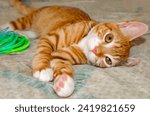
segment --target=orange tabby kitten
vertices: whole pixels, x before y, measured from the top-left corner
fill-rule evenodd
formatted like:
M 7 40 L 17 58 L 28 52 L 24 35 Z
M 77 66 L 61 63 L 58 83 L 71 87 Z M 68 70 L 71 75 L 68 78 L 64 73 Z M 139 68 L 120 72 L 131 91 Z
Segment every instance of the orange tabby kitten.
M 31 28 L 37 32 L 23 31 L 20 33 L 26 34 L 30 38 L 39 36 L 39 41 L 38 45 L 37 52 L 33 60 L 33 76 L 38 79 L 42 81 L 50 81 L 54 80 L 54 84 L 53 88 L 57 95 L 63 97 L 68 97 L 73 93 L 74 89 L 74 82 L 72 64 L 85 64 L 87 63 L 99 67 L 111 67 L 124 64 L 125 65 L 132 66 L 137 64 L 139 61 L 133 58 L 129 58 L 129 53 L 131 46 L 131 41 L 147 32 L 148 28 L 146 24 L 139 22 L 133 21 L 135 22 L 110 23 L 100 23 L 91 19 L 86 13 L 79 9 L 70 7 L 62 6 L 50 6 L 37 9 L 28 7 L 23 4 L 20 0 L 11 0 L 11 4 L 17 8 L 24 16 L 1 27 L 3 28 L 8 27 L 13 30 L 27 30 Z

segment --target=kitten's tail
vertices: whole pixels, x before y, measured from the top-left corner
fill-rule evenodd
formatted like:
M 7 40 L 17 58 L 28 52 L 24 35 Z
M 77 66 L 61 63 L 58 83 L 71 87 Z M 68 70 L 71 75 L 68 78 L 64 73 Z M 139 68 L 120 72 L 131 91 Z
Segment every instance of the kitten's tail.
M 23 0 L 10 0 L 11 5 L 15 7 L 20 13 L 26 15 L 34 11 L 35 10 L 37 9 L 30 7 L 29 7 L 25 5 L 22 1 Z

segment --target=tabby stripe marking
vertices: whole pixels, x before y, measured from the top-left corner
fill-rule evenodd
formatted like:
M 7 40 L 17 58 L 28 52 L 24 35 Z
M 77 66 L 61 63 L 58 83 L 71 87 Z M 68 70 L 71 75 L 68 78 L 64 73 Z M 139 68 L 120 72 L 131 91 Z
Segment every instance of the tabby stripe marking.
M 65 52 L 70 55 L 70 56 L 76 64 L 78 61 L 77 62 L 76 58 L 74 58 L 74 53 L 72 53 L 72 52 L 68 50 L 67 52 L 67 50 L 63 50 L 63 52 Z
M 72 63 L 74 64 L 75 62 L 73 58 L 72 60 L 72 55 L 67 53 L 68 52 L 62 51 L 57 51 L 55 54 L 55 52 L 51 54 L 54 58 L 58 58 L 58 57 L 63 59 L 68 60 Z
M 25 18 L 20 18 L 16 20 L 17 26 L 18 24 L 18 29 L 25 29 L 27 24 L 25 20 L 23 19 Z
M 84 54 L 82 53 L 80 49 L 77 50 L 76 48 L 72 47 L 71 48 L 75 55 L 76 54 L 78 56 L 79 62 L 77 63 L 86 63 L 86 58 Z
M 53 40 L 55 38 L 56 41 L 55 46 L 56 50 L 57 49 L 59 44 L 59 35 L 56 33 L 52 33 L 48 34 L 49 36 L 50 37 L 54 37 Z M 49 42 L 51 39 L 52 38 L 49 38 Z M 53 45 L 54 45 L 54 44 L 53 43 Z
M 18 27 L 16 23 L 17 22 L 11 21 L 10 23 L 14 29 L 14 30 L 18 29 Z
M 48 38 L 42 38 L 38 47 L 46 47 L 52 50 L 51 52 L 55 50 L 55 47 L 54 49 L 55 45 L 50 41 L 46 39 Z

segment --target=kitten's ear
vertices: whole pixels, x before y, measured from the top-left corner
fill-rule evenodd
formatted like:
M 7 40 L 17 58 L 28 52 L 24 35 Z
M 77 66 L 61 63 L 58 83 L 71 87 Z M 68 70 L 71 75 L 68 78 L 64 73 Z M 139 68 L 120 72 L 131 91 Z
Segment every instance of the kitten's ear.
M 118 23 L 119 25 L 119 27 L 121 31 L 124 35 L 129 37 L 130 38 L 130 42 L 131 41 L 136 38 L 141 36 L 147 32 L 148 30 L 148 25 L 145 24 L 141 22 L 132 21 L 130 22 L 126 22 Z
M 127 61 L 122 64 L 129 67 L 131 67 L 136 65 L 141 61 L 138 59 L 129 57 Z

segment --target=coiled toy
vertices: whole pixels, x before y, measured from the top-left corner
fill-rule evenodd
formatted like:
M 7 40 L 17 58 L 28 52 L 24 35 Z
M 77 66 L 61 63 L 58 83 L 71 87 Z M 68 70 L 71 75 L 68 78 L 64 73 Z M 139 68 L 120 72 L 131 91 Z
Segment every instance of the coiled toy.
M 0 31 L 0 54 L 10 54 L 18 52 L 22 52 L 26 50 L 30 45 L 30 40 L 26 37 L 22 35 L 16 33 L 12 31 L 7 30 L 10 28 L 6 28 Z

